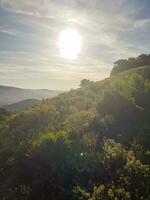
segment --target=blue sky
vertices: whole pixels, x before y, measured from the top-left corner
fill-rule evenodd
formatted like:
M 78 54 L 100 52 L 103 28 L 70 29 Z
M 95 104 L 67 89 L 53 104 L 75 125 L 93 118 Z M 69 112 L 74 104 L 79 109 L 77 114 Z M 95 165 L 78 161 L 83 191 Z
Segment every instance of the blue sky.
M 34 1 L 28 0 L 0 0 L 0 85 L 8 85 L 26 88 L 42 88 L 66 90 L 77 87 L 83 78 L 87 78 L 91 80 L 100 80 L 108 77 L 114 62 L 118 59 L 136 56 L 143 53 L 150 53 L 150 4 L 150 0 L 63 0 L 38 0 Z M 57 45 L 59 34 L 67 28 L 72 28 L 77 30 L 81 35 L 83 39 L 82 51 L 78 59 L 73 60 L 62 58 Z

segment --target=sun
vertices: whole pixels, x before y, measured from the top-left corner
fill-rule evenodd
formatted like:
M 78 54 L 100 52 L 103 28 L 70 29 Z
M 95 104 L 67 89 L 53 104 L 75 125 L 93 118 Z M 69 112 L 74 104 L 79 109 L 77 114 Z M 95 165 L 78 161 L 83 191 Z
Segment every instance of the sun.
M 60 50 L 60 53 L 62 57 L 70 59 L 76 59 L 81 51 L 82 42 L 82 38 L 78 31 L 77 31 L 73 29 L 67 29 L 61 32 L 59 37 L 58 46 Z

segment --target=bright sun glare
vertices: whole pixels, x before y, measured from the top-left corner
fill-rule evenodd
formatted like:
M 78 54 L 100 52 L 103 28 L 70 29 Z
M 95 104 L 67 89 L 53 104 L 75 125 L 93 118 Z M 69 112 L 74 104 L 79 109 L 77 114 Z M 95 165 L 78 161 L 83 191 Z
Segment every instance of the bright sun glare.
M 69 59 L 76 59 L 79 54 L 81 51 L 82 42 L 82 38 L 81 36 L 76 30 L 72 29 L 67 29 L 63 31 L 60 34 L 58 44 L 60 51 L 61 56 Z

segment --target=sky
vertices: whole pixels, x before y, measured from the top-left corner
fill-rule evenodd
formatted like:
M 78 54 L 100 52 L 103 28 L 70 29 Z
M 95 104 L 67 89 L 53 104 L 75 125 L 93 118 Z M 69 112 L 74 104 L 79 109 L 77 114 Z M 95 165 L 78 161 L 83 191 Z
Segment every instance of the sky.
M 58 90 L 67 90 L 78 87 L 81 80 L 86 78 L 94 81 L 101 80 L 108 77 L 115 61 L 119 59 L 137 56 L 144 53 L 150 53 L 150 0 L 35 0 L 0 0 L 0 85 L 6 85 L 24 88 L 44 88 Z M 63 58 L 60 54 L 60 50 L 58 44 L 60 33 L 69 28 L 78 31 L 82 38 L 82 48 L 78 58 L 74 59 Z

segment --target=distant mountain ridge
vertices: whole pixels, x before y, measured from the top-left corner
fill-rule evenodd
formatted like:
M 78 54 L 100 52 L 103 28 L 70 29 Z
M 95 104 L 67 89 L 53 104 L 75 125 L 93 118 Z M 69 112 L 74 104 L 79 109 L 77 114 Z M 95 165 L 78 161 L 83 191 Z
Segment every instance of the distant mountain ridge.
M 31 107 L 35 105 L 38 105 L 42 102 L 40 100 L 34 99 L 25 99 L 27 100 L 20 101 L 16 103 L 5 106 L 4 107 L 6 110 L 14 112 L 17 111 L 15 112 L 19 111 L 22 111 Z
M 27 99 L 33 99 L 42 100 L 44 98 L 50 98 L 56 96 L 62 92 L 62 91 L 53 90 L 43 89 L 23 89 L 15 87 L 7 86 L 0 86 L 0 106 L 3 106 L 16 103 Z

